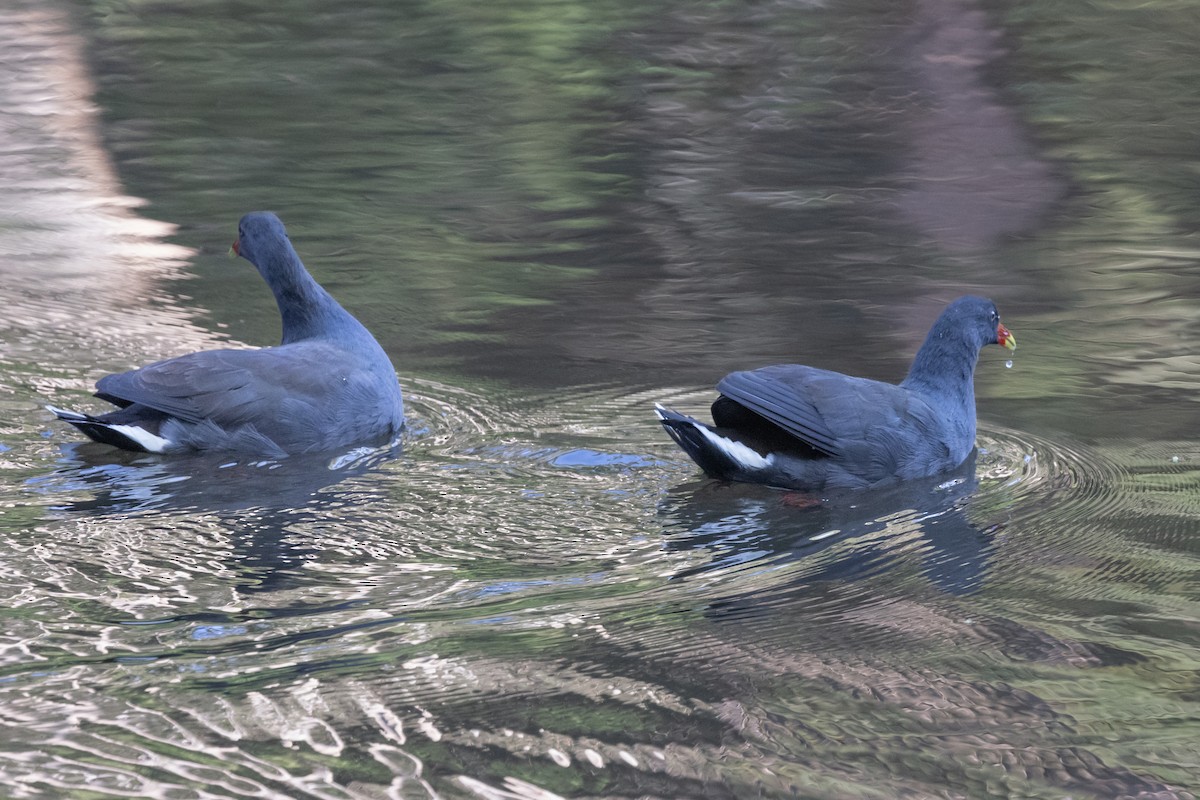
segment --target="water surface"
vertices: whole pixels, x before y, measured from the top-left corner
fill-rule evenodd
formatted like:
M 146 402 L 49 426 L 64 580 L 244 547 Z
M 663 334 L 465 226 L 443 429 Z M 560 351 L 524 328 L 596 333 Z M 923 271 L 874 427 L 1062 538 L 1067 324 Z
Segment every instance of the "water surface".
M 12 797 L 541 798 L 1194 797 L 1200 790 L 1200 660 L 1196 238 L 1197 20 L 1187 4 L 1069 6 L 1061 2 L 635 3 L 512 2 L 503 4 L 62 2 L 15 0 L 0 16 L 0 221 L 0 403 L 0 780 Z M 277 210 L 314 275 L 373 330 L 395 361 L 408 396 L 409 430 L 394 449 L 262 462 L 117 454 L 51 422 L 41 403 L 98 409 L 89 389 L 99 375 L 202 347 L 268 345 L 279 336 L 272 300 L 251 268 L 224 255 L 244 211 Z M 992 295 L 1021 344 L 1010 370 L 996 347 L 979 362 L 980 452 L 959 472 L 884 492 L 821 497 L 706 481 L 653 421 L 654 401 L 702 415 L 726 370 L 793 361 L 896 380 L 943 302 L 966 291 Z

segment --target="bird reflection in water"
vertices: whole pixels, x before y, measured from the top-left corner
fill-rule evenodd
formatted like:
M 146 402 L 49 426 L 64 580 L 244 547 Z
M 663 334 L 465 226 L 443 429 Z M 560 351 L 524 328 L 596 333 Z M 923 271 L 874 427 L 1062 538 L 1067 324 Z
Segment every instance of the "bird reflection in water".
M 377 448 L 359 448 L 340 455 L 301 455 L 276 460 L 238 461 L 226 455 L 198 455 L 174 459 L 120 450 L 89 442 L 65 446 L 56 471 L 26 481 L 28 490 L 73 498 L 51 508 L 60 514 L 105 520 L 136 516 L 162 515 L 165 527 L 202 524 L 227 533 L 232 551 L 226 563 L 243 577 L 235 583 L 242 595 L 294 588 L 301 580 L 302 565 L 317 556 L 311 536 L 294 536 L 295 532 L 334 515 L 349 502 L 347 490 L 333 490 L 338 484 L 379 472 L 401 452 L 398 444 Z M 361 506 L 363 483 L 354 480 L 354 503 Z
M 916 560 L 925 579 L 943 593 L 963 596 L 977 591 L 983 584 L 995 538 L 1002 525 L 974 523 L 969 512 L 979 487 L 974 455 L 952 472 L 879 491 L 817 495 L 710 481 L 686 484 L 672 491 L 659 510 L 668 521 L 668 547 L 673 550 L 708 550 L 712 557 L 707 563 L 678 572 L 675 579 L 691 579 L 728 570 L 769 568 L 773 573 L 790 576 L 783 582 L 729 596 L 710 606 L 717 613 L 743 615 L 830 582 L 849 582 L 880 577 L 900 564 Z

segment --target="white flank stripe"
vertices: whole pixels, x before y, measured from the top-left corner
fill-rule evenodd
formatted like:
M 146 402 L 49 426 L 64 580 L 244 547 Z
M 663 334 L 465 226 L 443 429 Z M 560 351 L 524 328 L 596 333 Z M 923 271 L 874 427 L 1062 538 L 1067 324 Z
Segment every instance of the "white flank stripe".
M 170 445 L 170 441 L 151 433 L 144 429 L 135 426 L 114 424 L 107 427 L 126 436 L 137 443 L 150 453 L 161 453 L 165 452 L 166 447 Z
M 748 469 L 761 469 L 765 468 L 773 463 L 773 455 L 763 456 L 751 448 L 741 443 L 720 436 L 702 425 L 694 425 L 713 445 L 726 454 L 741 466 Z

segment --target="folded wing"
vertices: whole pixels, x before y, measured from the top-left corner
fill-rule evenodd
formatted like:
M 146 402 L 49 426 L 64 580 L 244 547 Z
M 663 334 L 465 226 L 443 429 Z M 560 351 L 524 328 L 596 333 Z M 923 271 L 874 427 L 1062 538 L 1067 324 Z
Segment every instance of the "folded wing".
M 800 365 L 779 365 L 751 371 L 735 372 L 725 377 L 716 387 L 722 394 L 823 454 L 835 458 L 845 457 L 852 451 L 858 454 L 882 436 L 881 431 L 891 427 L 904 428 L 906 419 L 913 413 L 912 399 L 897 386 Z
M 222 427 L 235 426 L 253 420 L 270 420 L 286 409 L 293 413 L 315 397 L 337 397 L 343 378 L 336 367 L 346 354 L 324 345 L 294 346 L 253 350 L 218 350 L 199 352 L 155 363 L 129 372 L 106 376 L 97 382 L 98 396 L 121 406 L 140 404 L 189 423 L 212 422 Z

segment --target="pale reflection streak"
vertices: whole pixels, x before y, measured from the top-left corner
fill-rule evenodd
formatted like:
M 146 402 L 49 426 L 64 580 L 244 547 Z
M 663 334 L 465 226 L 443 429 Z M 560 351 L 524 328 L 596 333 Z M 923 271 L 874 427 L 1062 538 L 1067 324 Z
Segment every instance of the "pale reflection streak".
M 388 783 L 343 785 L 328 768 L 277 757 L 281 751 L 305 748 L 320 756 L 336 757 L 345 749 L 335 723 L 328 720 L 319 682 L 312 678 L 282 692 L 251 691 L 234 700 L 186 690 L 166 703 L 159 684 L 145 683 L 131 667 L 154 665 L 163 638 L 151 624 L 137 637 L 128 626 L 94 622 L 111 618 L 148 619 L 168 617 L 180 607 L 237 608 L 242 604 L 226 580 L 235 550 L 225 530 L 196 523 L 183 533 L 120 519 L 80 519 L 73 525 L 50 526 L 8 543 L 28 548 L 0 580 L 10 614 L 0 644 L 0 666 L 5 672 L 0 699 L 0 780 L 7 797 L 39 797 L 79 791 L 117 797 L 168 797 L 186 786 L 192 797 L 328 798 L 433 797 L 418 760 L 389 743 L 372 744 L 368 753 L 393 776 Z M 124 195 L 98 136 L 81 38 L 73 32 L 69 16 L 43 0 L 19 0 L 0 10 L 0 167 L 0 287 L 6 312 L 0 319 L 0 359 L 48 401 L 63 391 L 88 392 L 97 373 L 227 341 L 191 323 L 192 312 L 174 305 L 161 287 L 164 280 L 183 278 L 192 252 L 164 241 L 174 227 L 137 216 L 138 200 Z M 43 618 L 47 594 L 72 606 L 80 614 L 75 621 Z M 145 558 L 156 535 L 172 542 L 169 565 Z M 61 547 L 77 535 L 83 558 L 63 559 Z M 216 579 L 202 582 L 185 580 L 190 572 L 206 572 Z M 375 719 L 400 719 L 398 713 L 376 708 Z M 29 427 L 41 412 L 28 407 Z M 380 730 L 385 742 L 394 727 Z
M 121 193 L 113 168 L 99 141 L 91 85 L 83 58 L 81 39 L 71 30 L 69 17 L 48 3 L 27 1 L 8 4 L 0 16 L 0 166 L 6 180 L 0 190 L 0 268 L 5 314 L 1 321 L 0 358 L 20 365 L 40 394 L 51 400 L 64 388 L 90 390 L 94 371 L 125 368 L 136 362 L 213 344 L 219 338 L 190 323 L 192 312 L 172 305 L 159 286 L 164 279 L 180 278 L 192 252 L 162 240 L 174 227 L 140 217 L 133 211 L 141 202 Z

